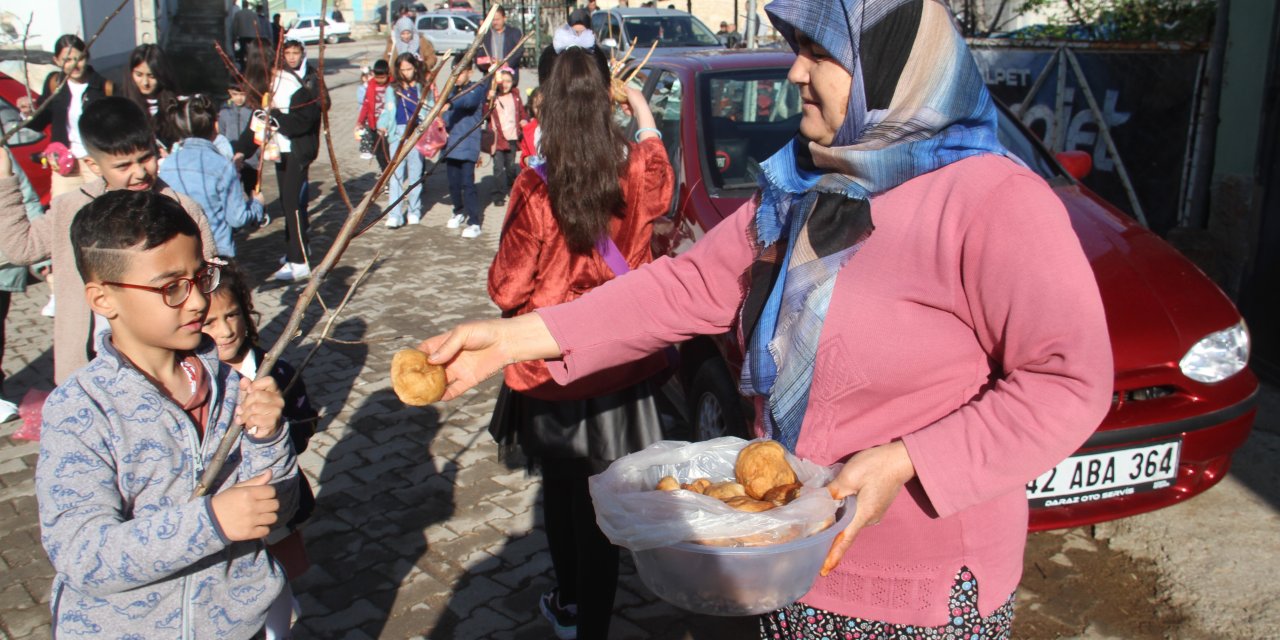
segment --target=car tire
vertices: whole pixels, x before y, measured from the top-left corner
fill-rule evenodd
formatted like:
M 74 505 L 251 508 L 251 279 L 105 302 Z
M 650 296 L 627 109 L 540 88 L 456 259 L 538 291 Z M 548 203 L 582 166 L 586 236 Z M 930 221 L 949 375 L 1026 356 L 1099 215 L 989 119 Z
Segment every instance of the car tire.
M 342 37 L 338 35 L 328 35 L 325 40 L 327 44 L 331 45 L 335 45 L 339 43 Z
M 724 436 L 748 437 L 748 428 L 742 408 L 742 399 L 725 365 L 717 358 L 709 358 L 699 364 L 691 382 L 687 399 L 693 440 L 701 441 Z

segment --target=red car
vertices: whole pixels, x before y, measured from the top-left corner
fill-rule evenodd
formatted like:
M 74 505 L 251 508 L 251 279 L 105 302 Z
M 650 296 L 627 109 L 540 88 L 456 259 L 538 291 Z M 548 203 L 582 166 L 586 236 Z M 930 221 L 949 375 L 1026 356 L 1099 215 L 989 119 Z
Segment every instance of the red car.
M 1224 293 L 1184 256 L 1078 182 L 1091 168 L 1088 154 L 1073 151 L 1055 156 L 1001 106 L 999 132 L 1002 142 L 1051 185 L 1063 202 L 1097 278 L 1107 314 L 1116 370 L 1113 405 L 1103 422 L 1080 450 L 1027 486 L 1031 530 L 1076 526 L 1114 519 L 1165 507 L 1207 490 L 1227 473 L 1233 452 L 1244 442 L 1254 421 L 1259 384 L 1247 365 L 1250 337 L 1238 311 Z M 798 132 L 800 105 L 797 89 L 784 79 L 794 57 L 788 52 L 721 52 L 653 57 L 633 82 L 648 98 L 672 160 L 678 182 L 668 219 L 655 236 L 655 252 L 677 254 L 739 207 L 754 193 L 759 164 Z M 736 392 L 741 353 L 729 335 L 683 343 L 680 377 L 694 438 L 749 432 L 751 408 Z
M 40 156 L 48 142 L 48 128 L 43 131 L 21 130 L 10 138 L 8 144 L 23 171 L 32 184 L 44 205 L 48 206 L 50 197 L 50 170 L 41 163 Z M 4 73 L 0 73 L 0 120 L 5 134 L 24 120 L 17 108 L 18 99 L 27 94 L 27 90 L 24 85 Z M 38 92 L 31 94 L 33 104 L 38 97 Z

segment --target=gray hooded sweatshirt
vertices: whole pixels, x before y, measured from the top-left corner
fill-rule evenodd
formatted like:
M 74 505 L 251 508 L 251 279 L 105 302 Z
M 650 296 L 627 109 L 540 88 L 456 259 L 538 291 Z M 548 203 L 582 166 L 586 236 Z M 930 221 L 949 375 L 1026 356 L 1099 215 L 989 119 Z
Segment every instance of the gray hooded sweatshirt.
M 239 375 L 218 360 L 212 341 L 206 337 L 196 352 L 210 382 L 208 416 L 202 441 L 189 415 L 116 351 L 106 331 L 99 338 L 97 357 L 53 390 L 44 407 L 36 485 L 43 545 L 56 571 L 51 598 L 54 637 L 137 638 L 250 638 L 262 628 L 268 608 L 286 581 L 282 568 L 270 557 L 262 541 L 229 542 L 215 521 L 208 496 L 192 501 L 190 495 L 228 427 L 238 401 Z M 287 424 L 269 439 L 260 441 L 242 434 L 209 495 L 270 470 L 280 501 L 280 521 L 287 521 L 297 505 L 297 470 Z

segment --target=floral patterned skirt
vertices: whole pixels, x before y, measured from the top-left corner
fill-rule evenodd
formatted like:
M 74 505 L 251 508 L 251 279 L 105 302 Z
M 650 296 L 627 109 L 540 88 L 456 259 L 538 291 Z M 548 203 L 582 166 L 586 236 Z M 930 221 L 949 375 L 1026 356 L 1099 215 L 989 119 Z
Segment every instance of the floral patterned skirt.
M 1008 640 L 1011 635 L 1014 606 L 1013 594 L 988 617 L 982 617 L 977 608 L 978 596 L 977 580 L 966 566 L 958 571 L 949 599 L 951 618 L 946 624 L 934 627 L 894 624 L 839 615 L 801 603 L 797 603 L 760 617 L 760 638 L 767 640 L 817 639 L 828 640 L 888 640 L 893 639 L 930 640 Z

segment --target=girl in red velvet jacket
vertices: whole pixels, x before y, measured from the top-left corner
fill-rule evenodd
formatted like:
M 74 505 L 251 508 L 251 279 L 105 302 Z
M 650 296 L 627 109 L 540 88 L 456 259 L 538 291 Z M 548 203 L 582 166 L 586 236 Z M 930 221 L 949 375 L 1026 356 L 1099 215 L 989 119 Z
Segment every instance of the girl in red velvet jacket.
M 635 145 L 628 142 L 614 119 L 606 59 L 594 49 L 572 48 L 559 53 L 543 81 L 546 105 L 542 143 L 545 162 L 517 176 L 498 248 L 489 273 L 489 295 L 505 315 L 516 316 L 572 300 L 630 270 L 651 262 L 652 222 L 666 212 L 674 186 L 673 172 L 644 98 L 634 91 L 629 99 L 641 127 Z M 554 383 L 544 363 L 535 362 L 509 367 L 491 429 L 506 444 L 517 444 L 542 473 L 544 521 L 558 586 L 539 602 L 559 637 L 607 638 L 618 574 L 618 552 L 596 525 L 586 479 L 620 457 L 662 438 L 650 385 L 643 380 L 666 365 L 662 355 L 621 371 L 615 370 L 568 387 Z

